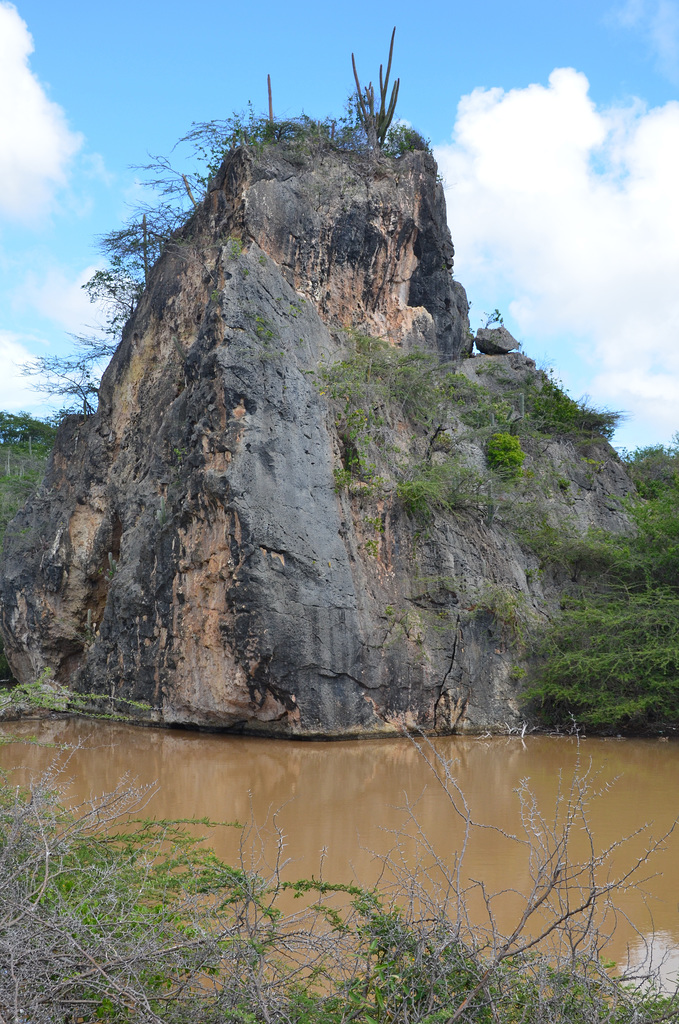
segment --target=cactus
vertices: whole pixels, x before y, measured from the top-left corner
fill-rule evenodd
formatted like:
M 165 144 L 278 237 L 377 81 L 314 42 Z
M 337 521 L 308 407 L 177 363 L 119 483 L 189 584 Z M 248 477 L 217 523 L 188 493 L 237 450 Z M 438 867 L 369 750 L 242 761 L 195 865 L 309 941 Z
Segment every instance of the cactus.
M 175 334 L 171 335 L 172 341 L 176 350 L 183 362 L 186 362 L 187 354 L 180 343 Z
M 373 150 L 384 145 L 389 127 L 393 118 L 399 90 L 400 79 L 395 80 L 388 106 L 386 100 L 394 46 L 395 30 L 394 26 L 391 39 L 386 75 L 383 77 L 382 64 L 379 70 L 380 92 L 380 105 L 379 112 L 375 113 L 375 92 L 371 81 L 364 91 L 360 84 L 357 72 L 354 54 L 352 52 L 352 64 L 357 90 L 358 111 L 361 122 L 366 131 L 369 147 Z
M 488 481 L 488 499 L 486 511 L 486 524 L 489 529 L 492 529 L 496 510 L 496 504 L 494 498 L 493 480 L 492 479 Z
M 116 572 L 117 568 L 117 561 L 113 557 L 112 551 L 108 551 L 108 560 L 109 568 L 107 572 L 107 576 L 111 579 L 113 578 Z
M 87 612 L 86 627 L 84 637 L 86 644 L 93 644 L 96 638 L 97 625 L 92 616 L 92 609 L 88 607 Z
M 165 497 L 161 495 L 160 502 L 160 508 L 156 512 L 156 518 L 159 524 L 162 526 L 164 525 L 167 519 L 166 502 Z

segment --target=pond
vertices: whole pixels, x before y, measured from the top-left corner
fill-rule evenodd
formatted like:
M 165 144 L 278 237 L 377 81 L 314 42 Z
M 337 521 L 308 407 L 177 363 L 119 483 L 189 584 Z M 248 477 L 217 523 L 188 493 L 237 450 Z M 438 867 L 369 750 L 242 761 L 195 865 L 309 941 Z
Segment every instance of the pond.
M 257 827 L 208 829 L 207 841 L 223 858 L 233 863 L 242 857 L 265 873 L 281 850 L 286 878 L 318 877 L 370 886 L 380 879 L 386 884 L 398 873 L 426 881 L 433 888 L 454 872 L 463 851 L 459 885 L 468 889 L 469 912 L 479 926 L 488 925 L 487 907 L 477 883 L 483 882 L 499 927 L 507 933 L 514 928 L 531 887 L 531 861 L 557 818 L 563 820 L 574 776 L 589 779 L 582 801 L 591 826 L 591 838 L 578 811 L 573 819 L 573 854 L 586 859 L 628 835 L 633 837 L 613 850 L 598 876 L 620 877 L 657 840 L 670 830 L 679 812 L 679 744 L 654 740 L 582 739 L 563 737 L 445 737 L 417 745 L 407 738 L 335 742 L 287 741 L 185 731 L 142 728 L 115 723 L 63 719 L 3 724 L 0 763 L 22 785 L 57 760 L 63 765 L 67 802 L 75 803 L 116 787 L 123 776 L 142 784 L 156 783 L 143 814 L 166 818 L 207 817 L 214 821 L 252 823 Z M 615 893 L 612 907 L 598 919 L 607 956 L 621 964 L 647 962 L 647 946 L 653 941 L 654 960 L 666 955 L 665 977 L 679 968 L 679 830 L 640 868 L 634 886 Z M 449 764 L 448 788 L 441 784 L 443 763 Z M 467 817 L 476 823 L 464 840 Z M 391 850 L 393 862 L 385 867 L 385 857 Z M 523 785 L 523 824 L 519 793 Z M 533 815 L 526 835 L 526 816 Z

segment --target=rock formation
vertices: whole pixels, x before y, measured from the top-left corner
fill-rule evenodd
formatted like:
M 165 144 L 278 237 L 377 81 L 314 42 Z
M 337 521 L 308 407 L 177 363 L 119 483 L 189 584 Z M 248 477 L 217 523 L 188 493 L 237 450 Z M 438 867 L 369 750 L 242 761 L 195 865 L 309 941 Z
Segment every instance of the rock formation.
M 538 571 L 539 561 L 494 510 L 492 486 L 460 512 L 437 508 L 423 525 L 402 502 L 395 477 L 378 486 L 337 484 L 343 453 L 336 406 L 324 389 L 318 370 L 350 354 L 356 331 L 384 339 L 396 352 L 429 352 L 454 368 L 473 395 L 535 381 L 534 363 L 519 354 L 472 358 L 465 292 L 452 278 L 453 249 L 434 161 L 425 151 L 375 162 L 329 150 L 309 154 L 273 145 L 259 155 L 242 148 L 229 155 L 203 202 L 158 262 L 101 385 L 99 411 L 91 418 L 71 417 L 63 423 L 44 483 L 7 531 L 0 595 L 7 654 L 17 678 L 27 682 L 49 666 L 58 680 L 80 690 L 149 702 L 148 720 L 281 735 L 330 736 L 390 733 L 405 724 L 443 732 L 492 728 L 517 719 L 516 649 L 491 593 L 509 595 L 528 617 L 542 617 L 557 598 L 559 584 Z M 550 499 L 549 515 L 568 515 L 579 530 L 592 525 L 626 528 L 614 498 L 629 486 L 605 441 L 585 463 L 566 442 L 547 438 L 525 450 L 565 481 Z M 485 471 L 482 437 L 461 429 L 452 412 L 445 423 L 411 441 L 422 465 L 444 465 L 452 447 L 467 466 Z M 409 443 L 411 427 L 394 423 L 396 446 Z
M 486 355 L 505 355 L 520 348 L 519 343 L 503 325 L 497 328 L 478 328 L 475 340 L 475 345 L 479 352 Z

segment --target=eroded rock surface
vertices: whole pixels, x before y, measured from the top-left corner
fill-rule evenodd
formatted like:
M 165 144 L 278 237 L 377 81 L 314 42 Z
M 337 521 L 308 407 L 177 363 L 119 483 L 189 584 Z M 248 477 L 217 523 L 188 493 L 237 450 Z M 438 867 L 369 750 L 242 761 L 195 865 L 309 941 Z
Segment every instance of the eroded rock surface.
M 488 597 L 489 587 L 513 593 L 536 616 L 543 615 L 558 591 L 537 573 L 537 560 L 486 510 L 434 515 L 426 529 L 406 513 L 392 484 L 377 491 L 335 490 L 341 452 L 333 410 L 319 383 L 318 368 L 346 355 L 353 329 L 380 336 L 401 350 L 426 349 L 476 380 L 488 358 L 466 359 L 471 347 L 465 293 L 451 277 L 453 254 L 442 191 L 431 156 L 419 152 L 373 167 L 334 152 L 303 158 L 274 147 L 259 157 L 241 149 L 228 158 L 202 206 L 160 260 L 103 380 L 98 414 L 86 420 L 73 416 L 64 423 L 43 485 L 8 529 L 1 587 L 6 653 L 19 680 L 32 680 L 46 667 L 77 689 L 149 702 L 149 720 L 285 735 L 363 735 L 394 732 L 404 725 L 439 731 L 487 729 L 517 720 L 515 650 Z M 630 486 L 609 451 L 592 480 L 576 481 L 567 448 L 555 442 L 547 458 L 567 480 L 571 505 L 582 504 L 582 526 L 626 528 L 614 498 Z M 509 354 L 492 362 L 517 386 L 536 371 L 526 357 Z M 483 446 L 470 444 L 469 460 L 483 462 Z

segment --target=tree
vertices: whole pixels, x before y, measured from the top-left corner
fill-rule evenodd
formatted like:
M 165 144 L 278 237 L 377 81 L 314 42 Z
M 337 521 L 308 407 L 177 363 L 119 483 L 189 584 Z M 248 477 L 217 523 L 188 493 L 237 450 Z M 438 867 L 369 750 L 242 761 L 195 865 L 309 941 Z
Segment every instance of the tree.
M 102 315 L 92 334 L 71 335 L 74 345 L 72 352 L 64 356 L 39 356 L 22 367 L 24 375 L 35 379 L 34 389 L 51 397 L 66 399 L 66 412 L 81 412 L 85 417 L 95 412 L 101 374 L 117 347 L 124 327 L 134 311 L 148 281 L 150 270 L 162 252 L 172 233 L 186 218 L 186 211 L 163 202 L 157 208 L 140 208 L 123 227 L 100 236 L 97 247 L 107 260 L 108 266 L 97 271 L 82 287 Z
M 28 448 L 31 455 L 34 447 L 47 451 L 52 447 L 56 433 L 56 427 L 53 419 L 41 420 L 35 418 L 25 412 L 14 414 L 0 411 L 0 442 L 4 445 L 18 446 L 23 449 Z

